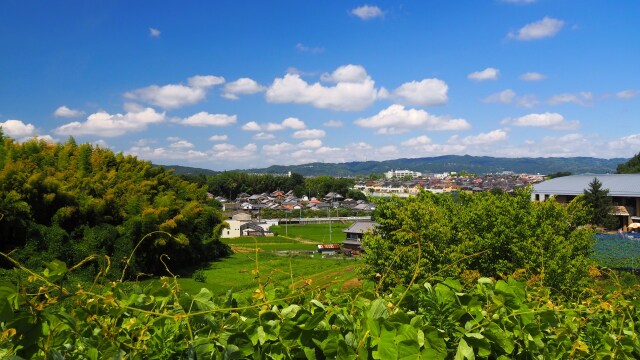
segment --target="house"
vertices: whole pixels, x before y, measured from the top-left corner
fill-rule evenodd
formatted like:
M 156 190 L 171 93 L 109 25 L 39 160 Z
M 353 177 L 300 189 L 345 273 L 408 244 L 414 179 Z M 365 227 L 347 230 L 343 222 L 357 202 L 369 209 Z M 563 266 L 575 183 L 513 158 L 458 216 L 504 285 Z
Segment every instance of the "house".
M 250 214 L 244 212 L 240 212 L 233 215 L 231 219 L 226 221 L 229 226 L 229 229 L 223 229 L 221 236 L 223 238 L 233 238 L 243 236 L 272 236 L 271 232 L 267 229 L 275 223 L 272 222 L 258 222 L 252 221 L 252 218 Z
M 378 225 L 375 221 L 368 220 L 355 221 L 349 228 L 342 231 L 346 234 L 346 239 L 343 243 L 343 247 L 345 251 L 362 251 L 362 239 L 365 233 L 369 232 L 373 232 Z
M 640 174 L 592 174 L 590 175 L 575 175 L 556 178 L 533 185 L 533 191 L 531 197 L 532 201 L 544 201 L 552 197 L 557 201 L 561 203 L 568 203 L 577 196 L 583 194 L 585 190 L 589 188 L 589 184 L 596 178 L 602 183 L 602 189 L 608 190 L 614 206 L 614 215 L 619 216 L 623 227 L 625 227 L 632 222 L 640 222 Z

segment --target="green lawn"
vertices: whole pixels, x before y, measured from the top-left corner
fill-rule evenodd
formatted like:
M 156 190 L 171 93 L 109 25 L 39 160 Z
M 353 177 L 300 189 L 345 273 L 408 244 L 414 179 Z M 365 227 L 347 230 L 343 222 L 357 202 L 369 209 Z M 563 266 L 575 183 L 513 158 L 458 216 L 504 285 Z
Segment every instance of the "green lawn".
M 286 234 L 291 238 L 298 238 L 316 242 L 319 243 L 342 243 L 346 238 L 346 234 L 342 231 L 352 224 L 332 223 L 331 226 L 331 242 L 329 232 L 330 224 L 317 224 L 295 225 L 290 225 L 286 226 L 280 225 L 271 227 L 271 231 L 282 236 Z
M 232 238 L 228 238 L 220 239 L 225 243 L 232 245 L 244 245 L 251 244 L 249 245 L 268 243 L 274 244 L 277 243 L 281 244 L 285 244 L 300 243 L 297 240 L 289 238 L 278 236 L 268 237 L 256 236 L 258 237 L 250 236 L 243 236 L 245 237 Z

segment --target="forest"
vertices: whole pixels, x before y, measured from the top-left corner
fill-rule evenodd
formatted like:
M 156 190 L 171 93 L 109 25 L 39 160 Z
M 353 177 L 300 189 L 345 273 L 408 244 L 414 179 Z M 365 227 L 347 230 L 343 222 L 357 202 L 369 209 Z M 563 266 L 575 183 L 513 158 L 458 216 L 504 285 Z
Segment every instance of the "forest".
M 206 189 L 184 180 L 161 168 L 152 166 L 147 162 L 90 144 L 79 144 L 71 137 L 65 143 L 53 144 L 34 139 L 21 144 L 8 137 L 3 137 L 0 129 L 0 250 L 28 266 L 36 268 L 45 262 L 60 258 L 76 264 L 90 255 L 98 255 L 102 260 L 83 268 L 84 276 L 94 276 L 108 266 L 115 270 L 128 266 L 127 279 L 146 274 L 160 274 L 166 265 L 178 269 L 203 263 L 226 255 L 229 249 L 219 241 L 215 229 L 219 230 L 222 220 L 220 211 L 207 198 Z M 160 254 L 171 254 L 170 259 L 160 260 Z M 11 267 L 6 261 L 0 260 L 0 267 Z M 133 258 L 128 258 L 136 247 Z

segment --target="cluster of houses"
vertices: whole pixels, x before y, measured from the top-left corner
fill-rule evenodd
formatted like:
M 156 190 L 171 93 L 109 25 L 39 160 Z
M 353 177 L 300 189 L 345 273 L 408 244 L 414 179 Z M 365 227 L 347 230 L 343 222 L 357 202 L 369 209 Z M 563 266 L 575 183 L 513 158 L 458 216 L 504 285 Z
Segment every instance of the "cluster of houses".
M 463 191 L 474 192 L 497 190 L 508 192 L 533 184 L 544 181 L 544 177 L 540 175 L 521 174 L 517 175 L 510 172 L 478 176 L 462 176 L 455 173 L 431 174 L 421 175 L 410 180 L 403 180 L 393 177 L 378 181 L 362 181 L 356 184 L 355 188 L 361 190 L 366 194 L 372 196 L 389 196 L 393 195 L 404 196 L 416 195 L 421 189 L 437 193 Z
M 287 192 L 275 191 L 269 194 L 265 193 L 251 195 L 244 193 L 240 193 L 237 197 L 234 202 L 229 202 L 225 197 L 217 197 L 215 198 L 223 204 L 223 211 L 231 213 L 237 211 L 244 211 L 250 213 L 258 214 L 260 210 L 267 209 L 289 211 L 305 210 L 324 211 L 331 209 L 343 208 L 352 210 L 354 213 L 363 212 L 369 212 L 375 209 L 375 205 L 363 200 L 345 199 L 341 194 L 330 192 L 320 199 L 313 197 L 304 196 L 300 198 L 296 197 L 292 191 Z

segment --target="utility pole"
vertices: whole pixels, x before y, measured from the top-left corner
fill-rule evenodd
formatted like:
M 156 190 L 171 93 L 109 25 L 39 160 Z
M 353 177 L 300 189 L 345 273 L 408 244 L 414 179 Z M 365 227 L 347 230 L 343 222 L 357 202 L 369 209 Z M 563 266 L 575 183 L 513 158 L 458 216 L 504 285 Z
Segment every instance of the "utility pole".
M 285 211 L 286 218 L 285 227 L 285 233 L 287 237 L 288 235 L 288 213 L 289 212 Z

